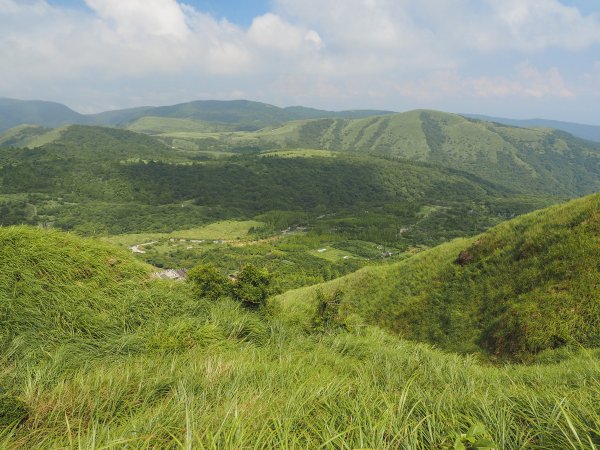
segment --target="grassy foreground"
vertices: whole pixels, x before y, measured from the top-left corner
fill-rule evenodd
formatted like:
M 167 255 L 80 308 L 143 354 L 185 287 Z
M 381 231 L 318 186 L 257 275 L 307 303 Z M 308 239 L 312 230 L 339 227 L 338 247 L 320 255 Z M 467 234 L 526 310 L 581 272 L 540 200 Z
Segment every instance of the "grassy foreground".
M 374 327 L 352 326 L 317 330 L 298 323 L 275 304 L 263 311 L 247 311 L 228 298 L 213 302 L 193 298 L 187 285 L 150 280 L 148 267 L 135 261 L 130 255 L 108 245 L 63 234 L 21 227 L 0 229 L 0 396 L 27 408 L 19 426 L 0 425 L 0 448 L 433 448 L 453 448 L 456 436 L 479 422 L 498 448 L 594 448 L 600 445 L 600 354 L 591 350 L 553 352 L 539 355 L 535 365 L 494 367 L 483 364 L 474 357 L 445 354 L 426 345 L 402 341 Z

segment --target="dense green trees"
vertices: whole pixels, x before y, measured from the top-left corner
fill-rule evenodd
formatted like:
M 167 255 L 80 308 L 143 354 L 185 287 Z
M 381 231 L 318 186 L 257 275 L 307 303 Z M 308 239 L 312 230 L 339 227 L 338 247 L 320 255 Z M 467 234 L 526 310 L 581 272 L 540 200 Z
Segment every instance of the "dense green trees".
M 259 307 L 264 305 L 270 292 L 273 275 L 265 268 L 260 268 L 251 264 L 247 264 L 230 280 L 219 271 L 214 265 L 208 264 L 202 264 L 194 267 L 188 273 L 188 280 L 192 285 L 194 293 L 200 298 L 206 298 L 215 300 L 223 296 L 230 296 L 236 300 L 249 307 Z
M 230 282 L 227 277 L 222 274 L 215 266 L 208 264 L 202 264 L 196 266 L 189 270 L 187 274 L 189 282 L 192 283 L 194 294 L 200 298 L 208 298 L 212 300 L 215 300 L 230 293 L 231 289 Z
M 270 233 L 278 232 L 290 225 L 308 223 L 314 232 L 389 244 L 435 244 L 452 237 L 476 233 L 517 212 L 527 211 L 545 204 L 545 199 L 529 198 L 462 172 L 406 161 L 392 161 L 371 157 L 341 156 L 333 157 L 288 157 L 245 155 L 223 160 L 192 162 L 185 153 L 179 153 L 148 137 L 129 132 L 91 127 L 70 127 L 58 141 L 33 149 L 0 149 L 0 194 L 37 196 L 29 202 L 37 208 L 38 221 L 85 234 L 119 233 L 151 231 L 171 231 L 226 218 L 250 218 L 266 214 Z
M 248 264 L 241 269 L 237 275 L 233 285 L 232 292 L 233 297 L 244 304 L 253 307 L 258 307 L 264 305 L 269 294 L 269 290 L 272 280 L 272 276 L 267 269 Z

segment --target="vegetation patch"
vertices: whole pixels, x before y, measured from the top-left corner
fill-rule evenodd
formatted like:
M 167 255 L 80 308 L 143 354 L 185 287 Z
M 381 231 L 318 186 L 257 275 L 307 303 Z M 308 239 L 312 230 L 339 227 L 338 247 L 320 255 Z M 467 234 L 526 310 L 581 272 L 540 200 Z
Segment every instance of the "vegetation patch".
M 0 430 L 7 427 L 18 425 L 25 421 L 29 415 L 29 410 L 26 404 L 22 401 L 14 397 L 4 394 L 0 395 Z
M 20 426 L 0 435 L 0 447 L 68 448 L 74 443 L 82 448 L 132 446 L 136 447 L 291 448 L 394 448 L 404 445 L 415 448 L 469 447 L 489 440 L 498 448 L 568 448 L 574 441 L 597 446 L 600 425 L 597 352 L 562 349 L 555 359 L 546 353 L 545 360 L 529 366 L 481 364 L 475 357 L 446 354 L 425 345 L 401 340 L 380 330 L 349 319 L 343 305 L 353 297 L 356 285 L 347 282 L 338 294 L 323 288 L 322 302 L 307 301 L 310 310 L 306 324 L 276 302 L 255 310 L 235 300 L 202 298 L 188 284 L 149 280 L 147 269 L 125 252 L 93 240 L 30 228 L 0 228 L 2 256 L 0 260 L 0 298 L 2 379 L 5 389 L 28 406 L 28 419 Z M 446 259 L 452 267 L 457 254 L 454 247 Z
M 595 195 L 527 215 L 502 224 L 475 238 L 451 242 L 391 265 L 366 268 L 324 285 L 286 293 L 279 300 L 292 309 L 294 304 L 317 295 L 320 289 L 329 294 L 342 286 L 347 293 L 340 309 L 346 314 L 360 314 L 369 322 L 384 326 L 407 338 L 433 343 L 449 350 L 463 352 L 483 351 L 492 357 L 526 359 L 542 351 L 567 345 L 600 346 L 600 280 L 597 268 L 600 252 L 596 223 L 600 206 L 600 195 Z

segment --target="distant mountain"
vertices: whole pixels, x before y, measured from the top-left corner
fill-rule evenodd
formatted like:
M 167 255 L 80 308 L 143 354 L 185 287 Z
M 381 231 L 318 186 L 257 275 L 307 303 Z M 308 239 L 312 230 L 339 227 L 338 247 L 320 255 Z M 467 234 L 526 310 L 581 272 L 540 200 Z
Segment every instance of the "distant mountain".
M 567 132 L 579 138 L 600 142 L 600 126 L 550 120 L 542 119 L 535 119 L 521 120 L 505 118 L 501 118 L 482 115 L 468 114 L 460 114 L 465 117 L 514 126 L 525 128 L 538 127 L 551 128 Z
M 284 108 L 285 113 L 289 115 L 292 118 L 289 120 L 314 119 L 332 117 L 338 118 L 357 119 L 374 116 L 394 114 L 396 112 L 384 110 L 357 110 L 337 111 L 339 112 L 321 110 L 299 106 L 293 106 Z
M 369 154 L 393 158 L 401 158 L 435 164 L 472 173 L 483 178 L 514 188 L 532 192 L 566 196 L 578 196 L 600 191 L 600 144 L 576 138 L 564 132 L 548 129 L 526 129 L 465 118 L 458 115 L 432 111 L 418 110 L 405 113 L 351 120 L 347 119 L 324 119 L 290 122 L 279 127 L 248 134 L 248 142 L 260 147 L 314 148 L 345 152 Z
M 86 123 L 103 126 L 119 126 L 123 124 L 127 124 L 146 115 L 152 115 L 151 111 L 155 108 L 151 107 L 141 107 L 137 108 L 132 108 L 117 110 L 113 110 L 90 115 L 86 116 Z
M 237 125 L 237 129 L 250 130 L 257 130 L 264 127 L 294 120 L 310 119 L 331 117 L 350 118 L 358 118 L 389 114 L 389 111 L 362 110 L 334 112 L 296 106 L 296 107 L 281 108 L 268 104 L 244 100 L 226 101 L 207 100 L 189 102 L 176 105 L 116 111 L 89 116 L 89 120 L 97 124 L 119 126 L 126 125 L 140 118 L 149 116 L 158 117 L 183 119 L 233 125 Z
M 41 101 L 27 101 L 12 99 L 0 99 L 0 132 L 22 124 L 54 127 L 66 124 L 82 124 L 112 126 L 125 126 L 143 117 L 158 117 L 184 119 L 232 125 L 239 130 L 256 130 L 268 126 L 281 124 L 287 121 L 330 117 L 349 118 L 358 118 L 389 114 L 389 111 L 361 110 L 334 112 L 296 106 L 295 107 L 281 108 L 268 104 L 243 100 L 229 101 L 196 101 L 169 106 L 132 108 L 87 115 L 80 114 L 61 104 Z
M 55 127 L 66 124 L 79 124 L 86 123 L 86 117 L 76 112 L 64 105 L 58 103 L 34 100 L 28 101 L 5 98 L 0 98 L 0 132 L 23 124 L 37 125 L 47 127 Z
M 432 343 L 446 350 L 471 353 L 480 350 L 499 356 L 521 359 L 545 350 L 558 348 L 568 344 L 596 347 L 600 345 L 600 285 L 598 233 L 600 229 L 600 194 L 590 196 L 529 214 L 501 224 L 476 237 L 446 243 L 401 262 L 392 265 L 367 267 L 337 280 L 285 293 L 276 300 L 286 308 L 302 308 L 318 297 L 328 299 L 336 295 L 343 316 L 358 314 L 368 323 L 379 325 L 394 331 L 402 337 Z

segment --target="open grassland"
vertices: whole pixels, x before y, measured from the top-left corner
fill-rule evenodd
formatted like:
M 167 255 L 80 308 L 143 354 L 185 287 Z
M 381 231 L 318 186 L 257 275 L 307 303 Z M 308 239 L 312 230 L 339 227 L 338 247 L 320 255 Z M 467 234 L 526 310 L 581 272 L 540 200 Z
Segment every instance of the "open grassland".
M 496 367 L 479 362 L 475 357 L 445 354 L 428 346 L 402 341 L 377 329 L 349 321 L 344 327 L 317 328 L 297 323 L 275 304 L 263 311 L 246 310 L 232 300 L 207 301 L 193 297 L 187 285 L 149 280 L 148 268 L 117 249 L 93 241 L 27 228 L 0 228 L 0 318 L 1 395 L 20 407 L 20 426 L 1 425 L 0 448 L 38 447 L 49 448 L 341 448 L 441 448 L 453 446 L 457 436 L 479 422 L 497 448 L 556 448 L 591 449 L 600 444 L 600 355 L 594 350 L 545 352 L 530 366 L 508 365 Z
M 168 134 L 173 132 L 190 133 L 206 133 L 232 130 L 231 125 L 205 122 L 204 121 L 178 118 L 160 117 L 150 116 L 146 116 L 132 122 L 125 127 L 129 130 L 154 135 L 159 135 Z
M 60 138 L 67 127 L 59 127 L 54 129 L 50 129 L 37 126 L 27 125 L 21 125 L 0 134 L 0 146 L 8 146 L 28 148 L 35 148 L 52 142 Z
M 180 230 L 169 233 L 136 233 L 110 236 L 102 239 L 113 244 L 130 246 L 147 242 L 173 239 L 196 240 L 241 240 L 246 238 L 251 229 L 262 227 L 264 223 L 256 221 L 238 221 L 228 220 L 213 223 L 202 227 Z

